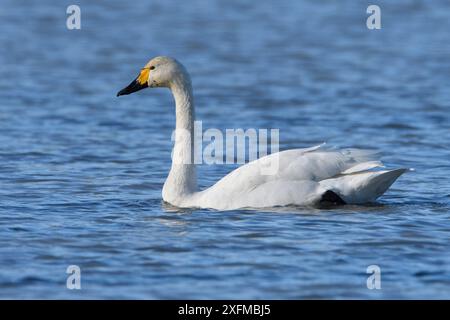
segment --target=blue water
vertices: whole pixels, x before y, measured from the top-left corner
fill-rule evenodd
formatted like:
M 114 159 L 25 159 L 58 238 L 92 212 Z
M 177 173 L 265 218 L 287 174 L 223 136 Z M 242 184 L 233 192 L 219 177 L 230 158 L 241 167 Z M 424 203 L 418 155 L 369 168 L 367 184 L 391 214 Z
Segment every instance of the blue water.
M 376 1 L 382 11 L 382 29 L 370 31 L 365 26 L 367 1 L 260 1 L 242 5 L 241 1 L 75 1 L 81 8 L 81 30 L 66 30 L 66 7 L 74 2 L 4 0 L 0 14 L 0 298 L 134 298 L 143 299 L 166 298 L 450 298 L 450 26 L 448 1 Z M 310 146 L 326 141 L 329 145 L 378 149 L 389 166 L 412 167 L 417 171 L 403 175 L 376 204 L 325 209 L 291 208 L 257 211 L 178 210 L 162 203 L 161 189 L 170 166 L 171 134 L 174 124 L 174 106 L 169 92 L 159 88 L 116 99 L 115 93 L 130 82 L 147 60 L 156 55 L 174 56 L 187 66 L 194 84 L 198 119 L 203 120 L 203 128 L 280 128 L 281 149 Z M 235 167 L 229 165 L 201 166 L 198 183 L 207 187 Z M 81 269 L 81 290 L 66 289 L 66 267 L 77 264 Z M 381 268 L 381 290 L 368 290 L 366 268 L 374 263 Z

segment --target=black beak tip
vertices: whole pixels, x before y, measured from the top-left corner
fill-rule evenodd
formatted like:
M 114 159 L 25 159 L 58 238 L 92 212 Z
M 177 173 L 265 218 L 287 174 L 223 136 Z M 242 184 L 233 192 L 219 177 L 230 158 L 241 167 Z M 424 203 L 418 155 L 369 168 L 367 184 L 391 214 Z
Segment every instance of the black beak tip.
M 118 92 L 116 96 L 127 95 L 136 92 L 140 90 L 148 87 L 148 85 L 147 83 L 141 84 L 135 79 L 129 85 Z

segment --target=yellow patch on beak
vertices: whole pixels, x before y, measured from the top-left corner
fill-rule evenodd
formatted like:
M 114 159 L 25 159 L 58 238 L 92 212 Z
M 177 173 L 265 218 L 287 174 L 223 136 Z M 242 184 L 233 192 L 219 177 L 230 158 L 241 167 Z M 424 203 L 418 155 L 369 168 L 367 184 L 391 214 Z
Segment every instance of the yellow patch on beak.
M 137 82 L 141 85 L 143 85 L 148 81 L 150 70 L 149 68 L 143 68 L 140 73 L 140 74 L 137 79 Z

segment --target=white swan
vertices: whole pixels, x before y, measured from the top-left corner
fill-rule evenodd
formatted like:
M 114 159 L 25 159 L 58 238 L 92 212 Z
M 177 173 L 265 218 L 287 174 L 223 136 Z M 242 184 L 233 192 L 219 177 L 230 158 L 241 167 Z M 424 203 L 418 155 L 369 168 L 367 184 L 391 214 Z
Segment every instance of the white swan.
M 288 150 L 266 156 L 237 168 L 206 190 L 198 191 L 195 165 L 192 160 L 194 120 L 195 116 L 191 80 L 186 70 L 177 60 L 167 57 L 156 57 L 148 62 L 134 81 L 119 92 L 117 96 L 129 94 L 147 87 L 168 87 L 174 96 L 176 107 L 176 129 L 171 170 L 164 184 L 162 192 L 163 200 L 177 207 L 195 207 L 228 210 L 240 208 L 257 208 L 292 205 L 315 205 L 322 202 L 342 203 L 361 203 L 372 202 L 386 191 L 391 185 L 407 169 L 381 170 L 372 170 L 383 165 L 376 158 L 376 154 L 370 151 L 353 149 L 339 150 L 324 150 L 319 146 L 313 148 Z M 263 169 L 271 165 L 273 161 L 278 161 L 278 171 L 271 175 L 264 174 Z

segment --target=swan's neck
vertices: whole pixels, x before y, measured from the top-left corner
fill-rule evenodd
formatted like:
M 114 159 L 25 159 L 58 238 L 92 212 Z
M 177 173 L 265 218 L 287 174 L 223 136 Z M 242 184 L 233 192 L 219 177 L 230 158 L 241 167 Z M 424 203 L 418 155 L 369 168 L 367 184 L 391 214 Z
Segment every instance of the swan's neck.
M 194 149 L 194 126 L 195 114 L 193 96 L 191 83 L 188 75 L 184 74 L 177 78 L 171 83 L 170 88 L 174 98 L 176 106 L 176 129 L 173 138 L 175 142 L 172 155 L 172 166 L 163 188 L 163 199 L 168 202 L 175 203 L 179 200 L 181 196 L 195 192 L 197 189 L 197 180 L 195 166 L 193 157 Z

